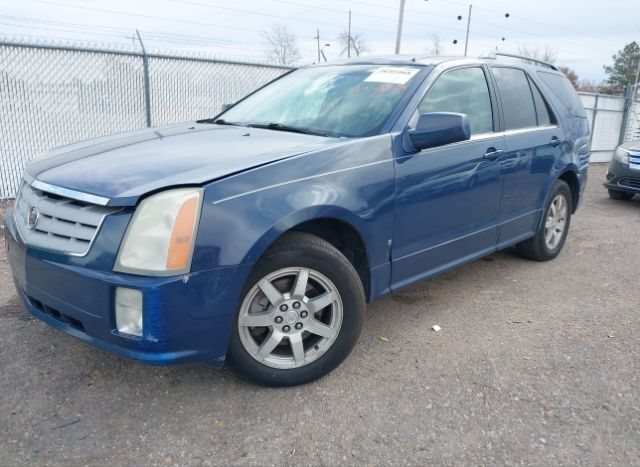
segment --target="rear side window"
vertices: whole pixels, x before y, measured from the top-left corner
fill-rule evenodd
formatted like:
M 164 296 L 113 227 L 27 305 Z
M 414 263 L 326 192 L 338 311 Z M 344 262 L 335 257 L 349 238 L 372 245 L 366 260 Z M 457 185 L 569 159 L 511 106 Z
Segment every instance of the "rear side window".
M 538 121 L 538 125 L 541 126 L 548 125 L 556 123 L 555 119 L 544 98 L 536 85 L 529 79 L 531 90 L 533 94 L 534 100 Z
M 583 105 L 572 84 L 564 75 L 554 73 L 538 71 L 538 76 L 550 87 L 553 93 L 574 116 L 586 118 L 586 114 Z
M 497 84 L 502 103 L 505 125 L 506 130 L 513 129 L 517 129 L 537 126 L 537 120 L 536 111 L 532 94 L 527 77 L 523 70 L 510 68 L 494 67 L 493 71 Z
M 466 114 L 469 119 L 471 134 L 488 133 L 493 131 L 493 117 L 488 86 L 483 70 L 478 67 L 456 69 L 446 72 L 438 78 L 418 107 L 419 114 L 434 112 L 453 112 Z

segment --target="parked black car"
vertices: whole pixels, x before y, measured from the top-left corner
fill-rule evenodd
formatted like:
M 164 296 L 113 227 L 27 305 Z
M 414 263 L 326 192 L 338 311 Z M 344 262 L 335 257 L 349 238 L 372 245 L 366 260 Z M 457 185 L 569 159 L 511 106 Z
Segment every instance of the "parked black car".
M 610 197 L 617 200 L 631 200 L 635 194 L 640 194 L 640 140 L 625 143 L 621 145 L 615 150 L 614 155 L 609 164 L 606 179 L 604 185 L 608 190 Z

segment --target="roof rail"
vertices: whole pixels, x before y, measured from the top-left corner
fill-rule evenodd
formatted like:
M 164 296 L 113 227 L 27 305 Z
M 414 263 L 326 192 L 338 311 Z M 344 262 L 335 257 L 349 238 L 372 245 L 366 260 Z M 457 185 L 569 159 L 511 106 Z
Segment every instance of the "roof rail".
M 551 63 L 538 59 L 522 55 L 512 54 L 499 52 L 495 52 L 488 56 L 482 57 L 484 58 L 495 59 L 500 56 L 505 57 L 518 59 L 535 63 L 549 68 L 556 71 L 559 71 L 557 67 Z

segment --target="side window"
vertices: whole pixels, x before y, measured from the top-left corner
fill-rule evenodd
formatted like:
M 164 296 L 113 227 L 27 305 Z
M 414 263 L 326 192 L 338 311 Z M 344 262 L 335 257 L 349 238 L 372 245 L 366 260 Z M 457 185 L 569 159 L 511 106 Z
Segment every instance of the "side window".
M 497 84 L 499 93 L 501 98 L 505 124 L 505 130 L 513 129 L 517 129 L 537 126 L 537 120 L 535 107 L 531 90 L 527 77 L 523 70 L 511 68 L 494 67 L 492 68 Z
M 440 76 L 430 89 L 418 107 L 418 114 L 434 112 L 453 112 L 467 114 L 472 134 L 493 132 L 493 121 L 491 103 L 488 86 L 483 70 L 478 67 L 455 69 Z M 417 120 L 417 113 L 413 118 Z
M 539 127 L 540 126 L 549 125 L 556 122 L 554 117 L 540 91 L 536 85 L 530 78 L 529 80 L 530 87 L 533 94 L 537 117 Z

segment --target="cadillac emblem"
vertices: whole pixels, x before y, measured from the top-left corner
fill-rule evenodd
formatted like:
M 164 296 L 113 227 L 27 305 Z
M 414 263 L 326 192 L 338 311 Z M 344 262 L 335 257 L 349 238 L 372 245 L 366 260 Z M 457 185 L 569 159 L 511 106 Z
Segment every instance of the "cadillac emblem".
M 39 211 L 34 207 L 32 207 L 29 212 L 27 220 L 27 227 L 30 229 L 34 229 L 38 222 L 39 218 Z

